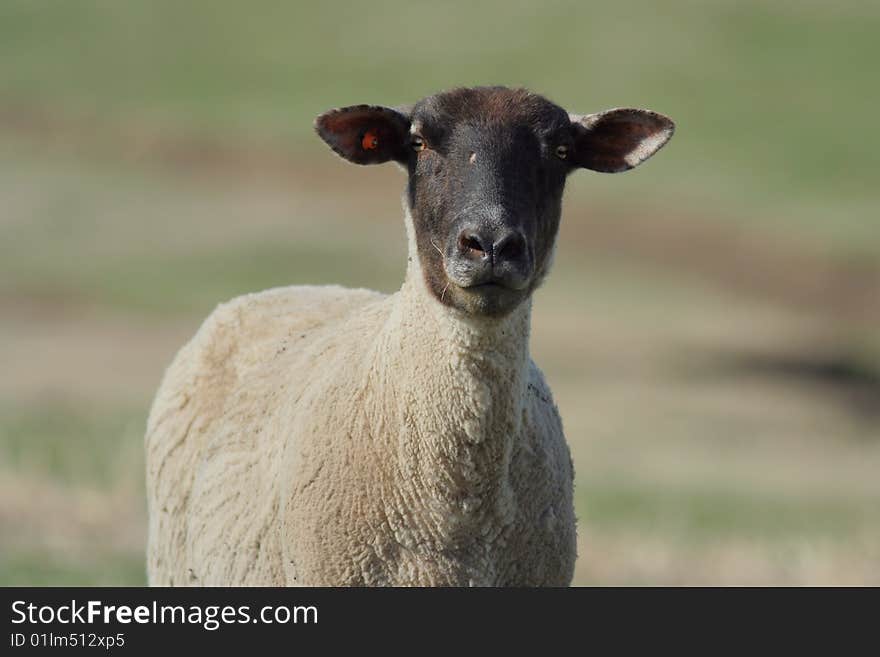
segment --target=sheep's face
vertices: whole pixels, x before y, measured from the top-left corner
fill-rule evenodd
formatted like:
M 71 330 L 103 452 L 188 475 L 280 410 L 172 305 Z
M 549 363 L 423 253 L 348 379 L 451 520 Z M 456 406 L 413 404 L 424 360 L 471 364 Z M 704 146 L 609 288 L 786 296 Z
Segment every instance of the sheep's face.
M 316 119 L 316 130 L 338 154 L 360 165 L 395 160 L 408 170 L 407 202 L 411 215 L 418 258 L 427 287 L 439 302 L 472 315 L 505 316 L 531 294 L 541 282 L 549 267 L 560 220 L 562 196 L 567 174 L 580 167 L 612 173 L 633 168 L 667 143 L 674 126 L 668 118 L 645 110 L 615 110 L 587 116 L 571 115 L 545 98 L 524 90 L 493 87 L 454 90 L 425 98 L 410 108 L 400 109 L 362 105 L 329 111 Z

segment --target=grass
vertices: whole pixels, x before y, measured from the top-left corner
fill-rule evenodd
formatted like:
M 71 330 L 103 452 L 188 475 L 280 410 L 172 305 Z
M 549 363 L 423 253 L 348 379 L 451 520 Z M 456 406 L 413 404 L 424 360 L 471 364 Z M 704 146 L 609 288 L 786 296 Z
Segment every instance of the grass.
M 353 247 L 329 249 L 299 244 L 259 244 L 254 246 L 168 258 L 159 257 L 121 258 L 96 262 L 94 267 L 82 268 L 74 262 L 52 261 L 14 271 L 16 292 L 27 296 L 56 298 L 61 296 L 120 310 L 163 316 L 171 314 L 207 314 L 216 304 L 245 293 L 291 284 L 320 284 L 329 281 L 348 286 L 390 290 L 400 281 L 402 267 L 382 260 L 371 254 L 367 257 Z
M 874 2 L 780 3 L 675 0 L 660 8 L 644 0 L 618 5 L 557 1 L 537 4 L 522 2 L 380 2 L 340 13 L 337 6 L 314 2 L 276 3 L 192 2 L 185 6 L 165 0 L 139 5 L 86 1 L 73 6 L 16 0 L 0 7 L 0 101 L 96 119 L 104 124 L 147 123 L 178 131 L 240 136 L 312 155 L 322 148 L 311 132 L 311 119 L 326 108 L 356 102 L 403 103 L 448 86 L 479 83 L 522 84 L 543 92 L 577 112 L 593 111 L 613 105 L 647 105 L 676 117 L 680 130 L 658 166 L 602 183 L 603 193 L 618 202 L 641 193 L 660 194 L 699 209 L 711 208 L 710 219 L 748 220 L 781 234 L 794 230 L 849 257 L 878 254 L 876 162 L 880 136 L 862 127 L 871 125 L 880 90 L 874 82 L 880 11 Z
M 89 404 L 58 399 L 0 407 L 0 479 L 3 493 L 0 508 L 0 585 L 7 586 L 135 586 L 145 584 L 144 546 L 143 461 L 142 443 L 145 420 L 144 409 L 128 410 L 113 404 Z
M 56 400 L 29 406 L 7 407 L 0 409 L 0 452 L 3 456 L 3 468 L 16 473 L 29 473 L 65 486 L 97 488 L 107 491 L 140 479 L 139 475 L 145 417 L 143 410 L 129 411 L 117 408 L 87 408 L 86 405 Z
M 172 173 L 134 164 L 121 165 L 99 158 L 84 167 L 81 159 L 63 152 L 42 153 L 19 140 L 13 140 L 10 153 L 0 154 L 0 191 L 9 202 L 9 211 L 0 218 L 0 296 L 49 300 L 66 299 L 107 308 L 161 316 L 170 314 L 203 316 L 218 303 L 241 294 L 275 286 L 332 282 L 392 291 L 401 282 L 405 264 L 399 220 L 394 221 L 396 240 L 384 232 L 376 233 L 370 211 L 358 217 L 359 227 L 339 216 L 338 209 L 308 202 L 303 206 L 301 193 L 273 190 L 230 191 L 222 180 L 190 181 L 188 186 Z M 394 254 L 382 252 L 391 245 Z
M 582 531 L 577 583 L 877 583 L 880 536 L 876 386 L 880 349 L 875 324 L 857 306 L 870 295 L 880 253 L 880 197 L 875 189 L 880 135 L 868 129 L 880 97 L 876 76 L 880 7 L 870 2 L 696 2 L 591 4 L 557 0 L 541 3 L 382 1 L 344 11 L 328 3 L 131 3 L 10 0 L 0 6 L 0 428 L 0 584 L 142 584 L 145 523 L 141 438 L 147 409 L 164 366 L 213 305 L 238 294 L 278 285 L 328 282 L 393 290 L 402 278 L 406 242 L 399 220 L 401 179 L 388 170 L 347 167 L 327 152 L 310 131 L 313 116 L 329 107 L 358 102 L 402 103 L 451 85 L 496 82 L 527 85 L 579 112 L 619 105 L 648 106 L 673 116 L 680 126 L 672 144 L 644 168 L 625 176 L 578 175 L 569 185 L 565 225 L 554 272 L 537 297 L 532 347 L 560 406 L 578 474 L 576 500 Z M 194 136 L 283 158 L 282 166 L 214 168 L 141 150 L 144 135 L 174 144 Z M 49 115 L 49 128 L 18 129 L 4 117 L 17 109 Z M 862 294 L 848 305 L 836 303 L 859 283 Z M 647 217 L 665 229 L 641 235 Z M 749 237 L 726 252 L 726 235 Z M 697 236 L 687 233 L 688 220 L 708 227 Z
M 676 486 L 659 483 L 647 484 L 628 480 L 604 480 L 598 479 L 578 482 L 578 505 L 584 525 L 594 531 L 615 531 L 638 526 L 645 535 L 660 535 L 668 540 L 672 537 L 689 544 L 747 538 L 755 541 L 806 540 L 829 537 L 838 540 L 860 536 L 880 527 L 880 509 L 875 498 L 866 497 L 786 495 L 774 490 L 754 491 L 714 486 L 688 484 Z
M 76 555 L 68 558 L 56 551 L 49 551 L 38 553 L 28 550 L 27 552 L 7 554 L 0 558 L 0 580 L 3 586 L 61 586 L 66 587 L 89 586 L 146 586 L 145 562 L 142 555 L 126 553 L 120 554 L 100 554 L 87 557 Z

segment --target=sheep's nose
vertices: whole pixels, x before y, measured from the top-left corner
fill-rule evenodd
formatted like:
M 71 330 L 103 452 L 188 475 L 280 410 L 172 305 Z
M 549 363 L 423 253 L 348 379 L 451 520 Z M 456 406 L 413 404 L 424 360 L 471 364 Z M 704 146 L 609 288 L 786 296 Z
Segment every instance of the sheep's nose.
M 467 288 L 489 283 L 513 289 L 523 289 L 528 286 L 533 268 L 531 256 L 525 236 L 517 227 L 496 223 L 481 222 L 467 223 L 457 231 L 453 233 L 446 250 L 445 265 L 447 274 L 457 285 Z
M 521 260 L 525 254 L 525 240 L 521 233 L 512 229 L 504 228 L 498 230 L 470 227 L 461 231 L 458 238 L 458 250 L 461 255 L 471 260 L 483 262 L 495 267 L 511 262 Z

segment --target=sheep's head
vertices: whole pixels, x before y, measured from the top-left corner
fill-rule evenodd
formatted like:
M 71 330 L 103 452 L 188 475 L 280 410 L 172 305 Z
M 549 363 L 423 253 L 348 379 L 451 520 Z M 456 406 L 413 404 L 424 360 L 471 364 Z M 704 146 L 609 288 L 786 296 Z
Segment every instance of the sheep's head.
M 427 97 L 408 109 L 361 105 L 331 110 L 316 118 L 316 130 L 335 152 L 356 164 L 376 164 L 393 160 L 405 167 L 409 175 L 407 198 L 419 263 L 429 291 L 443 304 L 471 314 L 505 315 L 530 295 L 541 282 L 549 267 L 560 220 L 562 195 L 567 175 L 580 167 L 610 173 L 632 169 L 661 148 L 671 138 L 675 125 L 667 117 L 642 109 L 615 109 L 591 115 L 574 115 L 542 97 L 522 89 L 491 87 L 458 89 Z

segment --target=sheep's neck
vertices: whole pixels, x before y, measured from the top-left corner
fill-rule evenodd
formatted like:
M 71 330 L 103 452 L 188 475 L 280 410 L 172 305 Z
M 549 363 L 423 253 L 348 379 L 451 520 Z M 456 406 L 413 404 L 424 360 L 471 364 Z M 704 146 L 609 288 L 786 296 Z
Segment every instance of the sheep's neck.
M 387 353 L 394 353 L 389 372 L 406 372 L 405 376 L 388 377 L 397 381 L 395 401 L 401 422 L 395 445 L 388 446 L 395 452 L 400 485 L 422 514 L 430 516 L 433 531 L 449 537 L 468 532 L 472 523 L 501 527 L 510 522 L 515 511 L 509 479 L 511 456 L 521 428 L 529 359 L 528 346 L 530 315 L 530 300 L 503 319 L 472 318 L 445 307 L 429 294 L 419 272 L 409 272 L 386 330 Z

